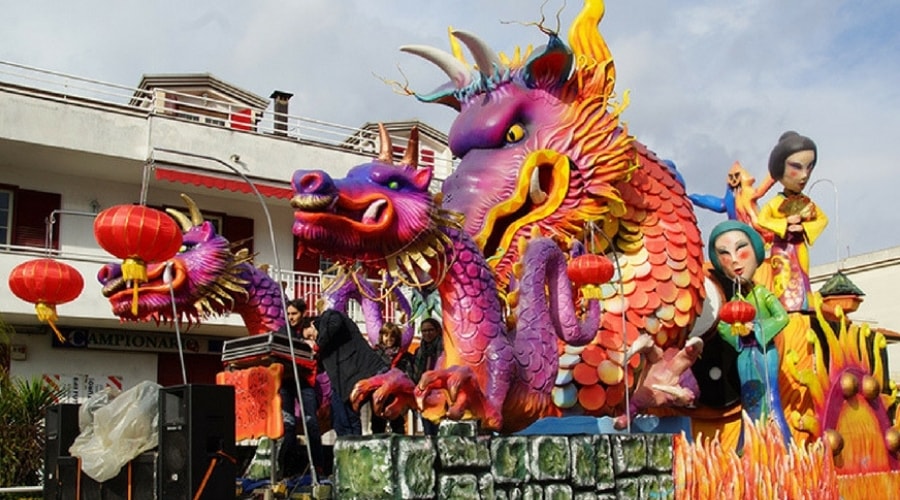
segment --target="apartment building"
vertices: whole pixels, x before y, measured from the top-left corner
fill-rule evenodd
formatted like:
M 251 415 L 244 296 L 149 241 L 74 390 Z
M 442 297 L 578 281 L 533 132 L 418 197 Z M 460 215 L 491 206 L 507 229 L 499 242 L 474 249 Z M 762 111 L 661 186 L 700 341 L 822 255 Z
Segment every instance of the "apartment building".
M 295 258 L 289 180 L 295 169 L 322 169 L 340 177 L 352 166 L 370 160 L 378 149 L 377 116 L 358 129 L 289 114 L 289 92 L 275 91 L 267 98 L 206 74 L 144 75 L 137 87 L 111 84 L 0 61 L 0 272 L 6 277 L 15 266 L 32 259 L 52 257 L 75 267 L 84 276 L 85 288 L 75 301 L 58 306 L 58 327 L 66 341 L 59 341 L 48 326 L 37 321 L 33 305 L 15 297 L 6 286 L 0 288 L 0 316 L 13 332 L 9 366 L 13 376 L 40 376 L 49 382 L 69 387 L 72 399 L 81 400 L 108 385 L 126 389 L 145 379 L 168 385 L 182 383 L 176 333 L 181 336 L 189 383 L 211 383 L 220 366 L 222 341 L 248 334 L 239 315 L 212 318 L 190 328 L 154 323 L 122 323 L 113 315 L 96 277 L 101 265 L 119 260 L 100 248 L 93 235 L 94 216 L 109 206 L 141 202 L 154 207 L 187 210 L 179 194 L 188 194 L 218 231 L 232 242 L 242 242 L 285 288 L 288 298 L 301 297 L 314 303 L 320 292 L 321 275 L 330 263 L 317 257 Z M 413 124 L 420 128 L 421 163 L 434 167 L 437 180 L 447 177 L 452 166 L 446 135 L 418 121 L 385 124 L 400 154 Z

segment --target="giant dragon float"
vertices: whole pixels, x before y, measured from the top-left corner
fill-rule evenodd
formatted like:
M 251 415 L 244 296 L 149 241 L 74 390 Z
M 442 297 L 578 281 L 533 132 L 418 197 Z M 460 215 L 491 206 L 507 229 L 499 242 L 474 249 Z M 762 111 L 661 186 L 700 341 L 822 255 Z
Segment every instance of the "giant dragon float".
M 778 224 L 766 224 L 770 203 L 760 209 L 756 202 L 774 182 L 755 190 L 751 175 L 737 163 L 729 173 L 725 198 L 690 195 L 674 163 L 659 158 L 620 122 L 629 94 L 617 95 L 614 59 L 598 29 L 606 7 L 601 0 L 586 0 L 565 41 L 541 22 L 534 24 L 548 39 L 542 47 L 497 54 L 476 34 L 452 29 L 450 53 L 430 46 L 410 45 L 400 49 L 433 63 L 448 76 L 448 83 L 429 93 L 400 89 L 424 102 L 443 104 L 459 112 L 449 132 L 449 146 L 460 162 L 438 193 L 431 192 L 432 170 L 417 166 L 418 132 L 412 130 L 404 158 L 395 165 L 390 136 L 381 128 L 379 156 L 336 179 L 324 170 L 298 170 L 291 179 L 298 251 L 325 255 L 338 265 L 340 278 L 330 287 L 329 306 L 345 309 L 350 299 L 363 303 L 370 339 L 383 322 L 377 299 L 394 296 L 411 312 L 402 290 L 439 295 L 445 353 L 438 367 L 414 383 L 396 369 L 359 383 L 352 396 L 357 403 L 371 400 L 375 412 L 389 419 L 411 409 L 434 421 L 477 422 L 480 430 L 501 437 L 523 431 L 545 419 L 575 417 L 609 419 L 611 432 L 630 434 L 637 415 L 691 422 L 671 445 L 673 489 L 664 496 L 680 498 L 874 498 L 900 490 L 900 424 L 896 384 L 886 377 L 885 337 L 824 302 L 818 293 L 804 291 L 802 307 L 785 307 L 785 319 L 776 341 L 777 383 L 756 387 L 779 402 L 786 428 L 749 410 L 733 348 L 716 331 L 720 319 L 751 332 L 762 319 L 731 305 L 742 297 L 718 277 L 706 257 L 693 205 L 715 209 L 758 230 L 767 253 L 753 280 L 783 301 L 798 299 L 795 282 L 782 280 L 785 269 L 803 271 L 779 249 Z M 186 198 L 190 215 L 169 211 L 183 232 L 181 249 L 137 271 L 128 249 L 118 249 L 125 263 L 105 266 L 98 276 L 116 315 L 130 321 L 199 321 L 211 314 L 239 312 L 253 335 L 276 330 L 284 324 L 280 287 L 204 222 L 192 200 Z M 811 241 L 824 227 L 824 214 L 808 211 L 809 200 L 798 196 L 797 219 Z M 368 278 L 380 274 L 386 294 L 372 290 Z M 587 265 L 606 266 L 611 272 L 583 271 Z
M 676 497 L 719 498 L 725 491 L 742 498 L 862 498 L 900 490 L 900 422 L 896 413 L 896 385 L 886 377 L 884 336 L 849 320 L 840 307 L 825 306 L 819 294 L 805 290 L 804 307 L 787 307 L 787 325 L 778 337 L 778 386 L 759 389 L 778 393 L 788 430 L 746 416 L 739 398 L 723 396 L 727 385 L 740 386 L 729 347 L 717 339 L 716 324 L 735 292 L 716 279 L 704 256 L 704 242 L 684 181 L 672 162 L 660 159 L 619 121 L 629 96 L 616 100 L 614 60 L 598 28 L 606 7 L 602 1 L 587 0 L 569 30 L 568 44 L 541 23 L 536 26 L 549 37 L 544 47 L 497 54 L 476 34 L 451 29 L 451 51 L 413 44 L 400 49 L 434 63 L 450 80 L 430 93 L 407 92 L 423 102 L 444 104 L 459 112 L 449 131 L 450 149 L 461 160 L 438 194 L 427 192 L 432 172 L 415 167 L 415 134 L 400 165 L 393 166 L 389 138 L 383 133 L 381 156 L 336 180 L 323 171 L 297 171 L 293 177 L 295 220 L 293 230 L 303 251 L 320 252 L 343 264 L 348 274 L 381 271 L 388 283 L 436 288 L 441 297 L 446 355 L 440 367 L 423 378 L 412 392 L 401 373 L 388 372 L 356 387 L 359 402 L 372 396 L 377 410 L 395 415 L 398 407 L 419 409 L 431 419 L 476 419 L 484 429 L 506 433 L 523 429 L 542 417 L 580 415 L 613 418 L 622 429 L 634 414 L 689 417 L 692 430 L 675 443 Z M 741 216 L 762 233 L 768 253 L 754 281 L 774 291 L 786 306 L 798 296 L 781 278 L 793 262 L 774 250 L 772 229 L 758 222 L 768 215 L 755 204 L 766 188 L 737 197 Z M 610 282 L 574 286 L 565 271 L 584 253 L 606 256 L 616 270 Z M 810 242 L 828 221 L 813 211 L 800 222 Z

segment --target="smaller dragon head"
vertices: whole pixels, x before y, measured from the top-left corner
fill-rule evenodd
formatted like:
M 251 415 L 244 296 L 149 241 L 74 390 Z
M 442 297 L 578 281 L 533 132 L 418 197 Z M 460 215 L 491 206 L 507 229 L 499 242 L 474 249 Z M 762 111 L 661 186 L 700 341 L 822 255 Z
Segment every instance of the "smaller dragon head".
M 183 246 L 173 258 L 166 262 L 148 264 L 147 270 L 148 281 L 138 285 L 138 311 L 136 315 L 131 311 L 133 288 L 123 278 L 120 263 L 110 263 L 103 266 L 98 273 L 98 281 L 103 285 L 102 293 L 110 302 L 114 314 L 124 321 L 148 321 L 167 322 L 186 318 L 191 325 L 212 314 L 219 315 L 229 312 L 233 309 L 237 296 L 244 303 L 247 296 L 247 270 L 253 266 L 249 263 L 253 258 L 245 248 L 233 254 L 230 241 L 217 234 L 210 222 L 204 220 L 192 198 L 181 194 L 190 212 L 190 217 L 174 209 L 165 210 L 181 225 L 183 232 Z M 172 291 L 174 291 L 175 313 L 172 304 Z
M 357 263 L 367 269 L 385 270 L 404 281 L 411 279 L 417 282 L 422 273 L 430 270 L 426 259 L 442 253 L 443 248 L 448 245 L 440 227 L 453 223 L 452 217 L 438 207 L 429 190 L 432 172 L 429 168 L 417 169 L 415 165 L 418 155 L 418 130 L 412 129 L 405 156 L 398 165 L 393 165 L 391 141 L 383 125 L 379 125 L 381 137 L 381 151 L 378 159 L 353 167 L 344 179 L 334 179 L 322 170 L 297 170 L 292 177 L 293 197 L 290 204 L 295 210 L 293 230 L 299 241 L 298 254 L 307 251 L 324 255 L 348 267 Z

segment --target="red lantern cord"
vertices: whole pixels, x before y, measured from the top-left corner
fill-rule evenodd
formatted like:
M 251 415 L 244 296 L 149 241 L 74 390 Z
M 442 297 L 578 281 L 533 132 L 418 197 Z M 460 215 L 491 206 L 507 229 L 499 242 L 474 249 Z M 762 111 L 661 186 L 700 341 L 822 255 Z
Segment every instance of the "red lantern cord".
M 54 323 L 58 320 L 56 305 L 72 301 L 79 296 L 83 289 L 84 284 L 83 277 L 74 267 L 51 259 L 38 259 L 22 263 L 12 270 L 9 277 L 9 288 L 16 296 L 25 301 L 35 303 L 35 309 L 38 319 L 49 324 L 60 341 L 66 341 Z
M 94 224 L 94 235 L 100 246 L 110 253 L 124 260 L 121 267 L 123 279 L 132 282 L 133 288 L 132 314 L 136 316 L 138 312 L 138 294 L 139 284 L 147 281 L 146 263 L 164 261 L 174 256 L 182 246 L 182 233 L 175 221 L 164 212 L 141 205 L 117 205 L 102 211 L 96 218 Z

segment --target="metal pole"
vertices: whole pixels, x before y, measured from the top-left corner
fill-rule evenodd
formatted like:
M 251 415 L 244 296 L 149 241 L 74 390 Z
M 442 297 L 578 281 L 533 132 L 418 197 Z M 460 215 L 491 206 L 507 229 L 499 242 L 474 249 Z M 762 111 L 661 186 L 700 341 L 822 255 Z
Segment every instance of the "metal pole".
M 623 307 L 622 316 L 623 358 L 623 378 L 626 416 L 626 427 L 627 433 L 631 434 L 630 400 L 628 382 L 628 361 L 627 356 L 628 352 L 627 323 L 625 308 Z M 593 236 L 594 232 L 599 233 L 605 239 L 614 258 L 614 262 L 619 279 L 619 290 L 620 300 L 625 301 L 623 276 L 618 258 L 618 254 L 612 241 L 596 224 L 594 221 L 588 221 L 588 235 L 593 248 Z M 596 249 L 592 248 L 589 250 L 593 251 Z
M 164 148 L 153 147 L 152 151 L 157 151 L 212 161 L 222 165 L 241 177 L 250 187 L 259 201 L 265 216 L 274 258 L 275 268 L 281 270 L 275 238 L 275 235 L 270 213 L 263 197 L 253 182 L 242 172 L 232 165 L 215 157 Z M 319 485 L 313 459 L 311 446 L 306 423 L 305 407 L 303 408 L 299 372 L 296 363 L 291 362 L 297 396 L 300 401 L 301 417 L 310 467 L 311 480 L 313 485 Z M 287 305 L 284 293 L 280 293 L 280 298 L 286 326 L 290 325 L 286 309 Z M 295 351 L 293 339 L 293 335 L 287 334 L 289 349 L 292 359 L 295 355 Z M 239 155 L 232 155 L 232 161 L 241 164 Z
M 838 196 L 838 190 L 834 182 L 827 178 L 821 178 L 809 185 L 808 193 L 812 193 L 814 187 L 821 182 L 825 182 L 831 186 L 834 194 L 834 204 L 835 236 L 836 257 L 835 264 L 837 270 L 840 270 L 842 266 L 840 256 L 840 226 Z

